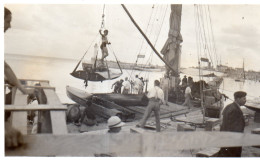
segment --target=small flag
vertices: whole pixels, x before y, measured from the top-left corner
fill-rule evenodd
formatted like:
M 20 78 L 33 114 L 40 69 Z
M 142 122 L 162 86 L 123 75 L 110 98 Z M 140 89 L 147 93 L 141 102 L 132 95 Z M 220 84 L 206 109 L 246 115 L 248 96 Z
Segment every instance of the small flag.
M 137 58 L 145 58 L 145 55 L 138 55 Z

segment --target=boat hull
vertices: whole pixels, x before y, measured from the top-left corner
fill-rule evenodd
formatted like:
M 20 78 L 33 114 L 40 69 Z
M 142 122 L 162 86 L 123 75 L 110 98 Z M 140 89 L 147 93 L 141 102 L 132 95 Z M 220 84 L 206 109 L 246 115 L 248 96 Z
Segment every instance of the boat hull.
M 71 73 L 70 73 L 73 77 L 84 80 L 93 81 L 99 81 L 110 80 L 115 79 L 121 76 L 123 74 L 121 73 L 112 73 L 110 72 L 108 76 L 108 71 L 98 72 L 88 72 L 83 70 L 79 70 Z
M 121 118 L 123 117 L 123 113 L 120 111 L 116 109 L 104 107 L 105 106 L 95 103 L 93 103 L 92 100 L 93 95 L 83 91 L 75 88 L 73 87 L 67 86 L 66 88 L 67 96 L 75 102 L 83 106 L 87 107 L 87 112 L 93 113 L 107 119 L 111 117 L 112 116 L 117 116 Z
M 121 106 L 147 106 L 149 101 L 149 100 L 146 95 L 129 94 L 124 94 L 108 93 L 100 93 L 98 94 L 93 94 L 93 95 L 101 98 L 115 103 Z

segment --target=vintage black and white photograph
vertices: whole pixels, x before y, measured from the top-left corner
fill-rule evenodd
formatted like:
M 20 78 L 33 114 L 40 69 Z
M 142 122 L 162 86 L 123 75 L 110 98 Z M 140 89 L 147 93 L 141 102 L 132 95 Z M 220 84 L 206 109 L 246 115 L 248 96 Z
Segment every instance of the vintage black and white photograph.
M 260 157 L 260 20 L 260 4 L 212 4 L 202 3 L 192 4 L 168 2 L 156 3 L 97 3 L 83 2 L 75 3 L 6 3 L 2 6 L 4 35 L 4 114 L 5 118 L 4 127 L 4 157 L 161 157 Z

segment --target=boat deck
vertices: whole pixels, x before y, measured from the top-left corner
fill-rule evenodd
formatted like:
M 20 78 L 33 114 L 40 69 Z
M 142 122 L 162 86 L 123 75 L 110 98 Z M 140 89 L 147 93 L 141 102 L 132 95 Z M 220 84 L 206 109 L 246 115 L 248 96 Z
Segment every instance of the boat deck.
M 187 108 L 187 107 L 180 105 L 169 102 L 168 101 L 168 105 L 161 105 L 160 108 L 160 118 L 166 118 L 175 116 L 188 113 L 190 111 Z M 145 111 L 146 107 L 144 106 L 131 106 L 127 107 L 127 108 L 135 112 L 136 114 L 136 118 L 138 119 L 142 118 L 143 115 Z M 154 115 L 152 112 L 151 117 L 154 117 Z

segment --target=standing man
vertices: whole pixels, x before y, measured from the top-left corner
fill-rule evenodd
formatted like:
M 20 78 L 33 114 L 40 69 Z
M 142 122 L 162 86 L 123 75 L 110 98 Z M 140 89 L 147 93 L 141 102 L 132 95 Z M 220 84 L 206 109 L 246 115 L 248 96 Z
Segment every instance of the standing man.
M 243 106 L 246 102 L 246 97 L 247 93 L 242 91 L 238 91 L 234 93 L 234 97 L 235 101 L 232 103 L 228 105 L 223 109 L 222 114 L 223 118 L 222 119 L 222 123 L 220 129 L 220 131 L 241 132 L 244 132 L 245 122 L 244 118 L 243 113 L 240 108 L 240 106 Z M 219 153 L 219 157 L 241 157 L 242 147 L 228 147 L 224 148 L 221 148 Z
M 139 85 L 139 89 L 138 94 L 143 94 L 144 85 L 145 85 L 143 77 L 140 78 L 141 83 Z
M 100 47 L 102 52 L 102 56 L 101 61 L 104 62 L 104 57 L 105 59 L 108 55 L 108 50 L 106 46 L 107 44 L 111 44 L 112 43 L 108 42 L 107 36 L 108 34 L 108 30 L 104 30 L 104 34 L 103 35 L 100 29 L 99 32 L 102 38 L 102 43 Z
M 193 108 L 193 105 L 191 101 L 191 100 L 193 97 L 191 93 L 191 87 L 190 89 L 191 84 L 188 83 L 188 84 L 185 90 L 185 96 L 184 94 L 185 98 L 185 102 L 181 105 L 185 106 L 189 106 L 188 107 L 190 110 L 192 106 Z
M 188 82 L 186 75 L 184 75 L 184 78 L 182 80 L 182 86 L 186 86 Z
M 131 83 L 128 81 L 128 77 L 125 77 L 125 80 L 122 85 L 123 85 L 122 88 L 122 94 L 129 94 L 130 92 L 131 87 Z
M 139 92 L 140 87 L 142 82 L 141 81 L 138 77 L 138 75 L 136 75 L 134 80 L 133 83 L 133 94 L 138 94 Z
M 169 78 L 167 74 L 166 75 L 165 73 L 164 78 L 161 79 L 161 86 L 163 90 L 164 94 L 164 99 L 167 106 L 168 104 L 168 97 L 169 83 Z
M 138 125 L 137 123 L 137 127 L 145 128 L 144 127 L 145 125 L 147 120 L 150 116 L 151 112 L 154 111 L 154 113 L 156 121 L 156 131 L 159 132 L 160 132 L 160 106 L 161 104 L 165 104 L 164 98 L 164 94 L 162 89 L 158 86 L 160 86 L 160 82 L 157 80 L 155 80 L 154 83 L 154 88 L 151 89 L 148 93 L 147 97 L 149 98 L 149 102 L 142 119 Z

